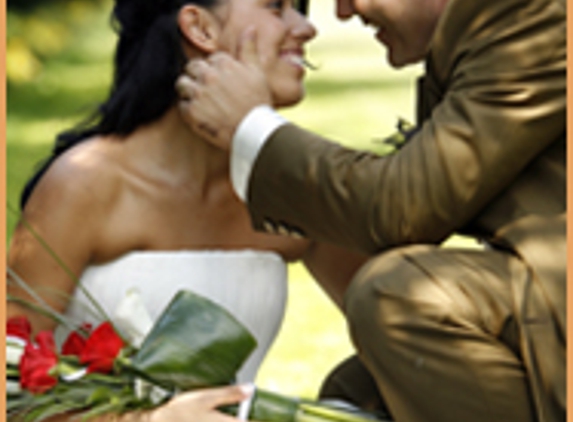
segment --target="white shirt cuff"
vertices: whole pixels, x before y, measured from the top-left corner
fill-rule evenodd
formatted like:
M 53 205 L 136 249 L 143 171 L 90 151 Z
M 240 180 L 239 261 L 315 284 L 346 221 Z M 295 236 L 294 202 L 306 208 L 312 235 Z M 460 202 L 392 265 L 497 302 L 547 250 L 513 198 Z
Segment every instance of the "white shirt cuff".
M 241 122 L 238 127 L 233 137 L 231 148 L 231 161 L 230 165 L 231 181 L 236 193 L 243 202 L 246 202 L 248 185 L 252 168 L 260 150 L 274 131 L 288 121 L 281 116 L 268 105 L 262 105 L 253 108 Z

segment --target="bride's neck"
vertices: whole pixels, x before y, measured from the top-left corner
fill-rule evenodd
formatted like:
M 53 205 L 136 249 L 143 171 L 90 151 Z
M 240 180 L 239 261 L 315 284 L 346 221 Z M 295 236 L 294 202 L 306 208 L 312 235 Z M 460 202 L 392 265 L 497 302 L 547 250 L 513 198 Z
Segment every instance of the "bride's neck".
M 139 129 L 131 136 L 140 153 L 138 159 L 157 168 L 166 170 L 173 174 L 177 174 L 182 177 L 192 177 L 199 182 L 203 181 L 207 183 L 217 179 L 229 177 L 229 154 L 213 146 L 209 142 L 199 135 L 183 120 L 177 107 L 173 107 L 169 110 L 159 119 Z

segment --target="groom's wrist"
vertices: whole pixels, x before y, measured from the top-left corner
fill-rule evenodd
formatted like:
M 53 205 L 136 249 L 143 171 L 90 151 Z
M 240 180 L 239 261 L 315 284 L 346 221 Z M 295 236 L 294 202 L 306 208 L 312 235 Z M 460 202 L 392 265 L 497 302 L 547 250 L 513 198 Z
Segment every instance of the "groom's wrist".
M 242 201 L 246 203 L 248 184 L 254 163 L 261 149 L 268 139 L 280 126 L 284 125 L 287 121 L 268 105 L 262 105 L 254 108 L 248 113 L 238 126 L 233 137 L 231 145 L 231 180 L 235 191 Z

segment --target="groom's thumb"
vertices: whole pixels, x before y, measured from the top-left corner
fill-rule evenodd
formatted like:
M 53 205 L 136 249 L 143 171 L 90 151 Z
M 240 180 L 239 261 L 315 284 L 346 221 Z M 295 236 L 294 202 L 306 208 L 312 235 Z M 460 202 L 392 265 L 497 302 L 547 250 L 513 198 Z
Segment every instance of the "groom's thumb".
M 257 36 L 256 31 L 254 27 L 250 26 L 241 34 L 238 51 L 238 59 L 242 62 L 246 64 L 253 64 L 258 65 L 260 61 L 257 48 L 256 41 Z

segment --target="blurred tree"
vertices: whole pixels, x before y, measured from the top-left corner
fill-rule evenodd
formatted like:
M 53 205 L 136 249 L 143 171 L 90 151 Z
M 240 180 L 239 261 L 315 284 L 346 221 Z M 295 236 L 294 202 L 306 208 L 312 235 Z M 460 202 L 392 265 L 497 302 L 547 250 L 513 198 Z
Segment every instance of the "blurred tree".
M 47 5 L 54 5 L 54 3 L 60 3 L 65 0 L 53 1 L 55 0 L 7 0 L 7 9 L 14 11 L 24 11 L 22 12 L 31 11 L 38 6 Z
M 39 75 L 46 60 L 58 54 L 69 44 L 74 41 L 74 32 L 81 29 L 84 24 L 103 8 L 109 5 L 109 0 L 8 0 L 7 6 L 6 70 L 8 83 L 28 83 Z
M 10 10 L 25 10 L 31 8 L 37 4 L 38 3 L 40 3 L 40 1 L 32 0 L 7 0 L 7 8 Z

